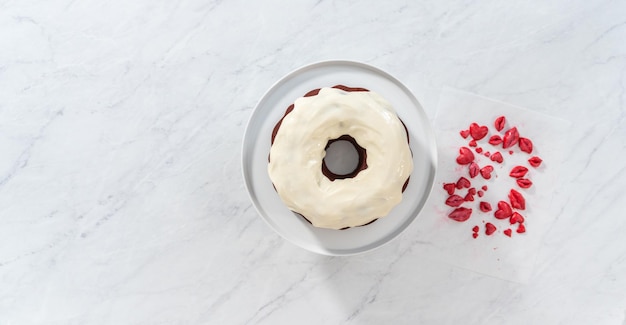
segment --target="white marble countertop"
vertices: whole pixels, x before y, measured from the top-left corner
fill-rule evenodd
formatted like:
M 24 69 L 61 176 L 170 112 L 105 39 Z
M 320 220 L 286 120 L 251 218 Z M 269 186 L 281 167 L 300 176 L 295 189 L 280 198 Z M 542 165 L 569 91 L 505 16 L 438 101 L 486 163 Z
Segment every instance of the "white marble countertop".
M 7 1 L 0 2 L 0 324 L 293 324 L 590 324 L 626 324 L 626 193 L 626 3 L 619 1 L 449 1 L 425 3 L 398 1 L 337 2 L 331 1 L 94 1 L 85 0 Z M 503 281 L 422 258 L 423 243 L 415 239 L 414 225 L 391 243 L 373 252 L 353 257 L 329 257 L 312 254 L 283 240 L 262 221 L 248 198 L 242 181 L 240 149 L 245 125 L 257 100 L 276 80 L 298 66 L 325 59 L 347 59 L 368 63 L 392 73 L 412 90 L 433 120 L 442 87 L 457 88 L 572 121 L 571 133 L 555 203 L 562 207 L 542 246 L 529 284 Z

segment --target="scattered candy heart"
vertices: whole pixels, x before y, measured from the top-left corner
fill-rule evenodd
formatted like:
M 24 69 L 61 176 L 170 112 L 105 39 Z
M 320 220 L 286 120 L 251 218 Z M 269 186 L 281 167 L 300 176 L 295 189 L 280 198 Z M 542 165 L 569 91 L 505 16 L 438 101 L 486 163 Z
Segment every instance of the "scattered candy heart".
M 471 163 L 474 159 L 474 155 L 470 149 L 466 147 L 461 147 L 459 150 L 459 155 L 456 160 L 459 164 L 463 165 Z
M 524 220 L 525 220 L 523 216 L 517 212 L 514 212 L 511 216 L 509 220 L 510 224 L 520 223 L 520 224 L 524 222 Z
M 456 188 L 458 189 L 465 188 L 469 188 L 471 185 L 470 181 L 467 179 L 463 177 L 461 177 L 456 183 Z
M 485 224 L 485 231 L 486 235 L 491 235 L 496 231 L 496 227 L 492 224 L 488 222 L 488 223 Z
M 503 201 L 499 201 L 498 204 L 498 210 L 496 210 L 494 214 L 495 218 L 500 219 L 504 219 L 509 218 L 512 214 L 513 212 L 510 205 L 507 202 Z
M 496 152 L 491 155 L 490 159 L 495 162 L 501 163 L 503 162 L 503 158 L 500 152 Z
M 488 132 L 488 127 L 486 126 L 480 126 L 476 123 L 472 123 L 469 128 L 470 134 L 474 140 L 480 140 L 486 136 Z
M 490 179 L 491 177 L 491 173 L 492 173 L 494 169 L 491 165 L 488 165 L 480 169 L 480 173 L 483 178 L 486 179 Z

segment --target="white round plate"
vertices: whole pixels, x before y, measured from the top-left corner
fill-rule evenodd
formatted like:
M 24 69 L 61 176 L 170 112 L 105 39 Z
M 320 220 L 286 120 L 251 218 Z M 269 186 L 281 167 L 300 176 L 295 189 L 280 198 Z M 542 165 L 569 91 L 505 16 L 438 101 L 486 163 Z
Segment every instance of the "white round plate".
M 324 61 L 299 68 L 284 77 L 271 87 L 258 103 L 251 116 L 244 135 L 242 158 L 244 179 L 248 192 L 255 207 L 264 220 L 279 234 L 289 241 L 307 250 L 324 255 L 352 255 L 371 250 L 388 242 L 405 230 L 422 209 L 432 189 L 437 165 L 437 155 L 434 134 L 428 119 L 420 104 L 406 86 L 384 71 L 362 63 L 347 61 Z M 342 230 L 316 228 L 289 210 L 283 203 L 273 188 L 267 172 L 268 159 L 272 130 L 275 125 L 284 114 L 288 106 L 311 90 L 324 87 L 331 87 L 339 84 L 351 87 L 362 87 L 378 93 L 391 103 L 406 126 L 409 132 L 414 165 L 409 184 L 404 193 L 402 202 L 394 208 L 390 214 L 369 225 Z

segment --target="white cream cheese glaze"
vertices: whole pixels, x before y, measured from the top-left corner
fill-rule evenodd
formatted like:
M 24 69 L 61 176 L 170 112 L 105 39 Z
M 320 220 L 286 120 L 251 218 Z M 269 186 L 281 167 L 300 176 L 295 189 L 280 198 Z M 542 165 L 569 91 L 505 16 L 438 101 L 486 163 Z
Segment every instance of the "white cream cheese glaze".
M 387 215 L 402 199 L 402 187 L 414 168 L 405 128 L 390 103 L 374 92 L 349 92 L 333 88 L 322 88 L 318 95 L 298 98 L 295 102 L 293 111 L 284 117 L 270 150 L 269 175 L 279 196 L 289 209 L 303 215 L 316 227 L 338 229 L 362 225 Z M 359 145 L 367 150 L 367 167 L 352 178 L 338 179 L 331 181 L 321 172 L 327 141 L 347 134 L 354 138 Z

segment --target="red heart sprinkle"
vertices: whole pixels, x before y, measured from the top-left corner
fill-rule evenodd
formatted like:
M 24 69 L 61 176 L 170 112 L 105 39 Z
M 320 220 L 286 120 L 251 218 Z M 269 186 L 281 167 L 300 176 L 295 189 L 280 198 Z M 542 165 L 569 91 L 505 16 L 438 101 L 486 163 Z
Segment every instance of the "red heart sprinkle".
M 505 132 L 505 134 L 503 138 L 503 147 L 504 149 L 509 148 L 513 146 L 518 143 L 519 139 L 519 133 L 516 127 L 514 127 Z
M 483 149 L 481 147 L 477 147 L 475 150 L 476 152 L 480 154 L 481 152 L 482 154 Z
M 478 237 L 478 233 L 473 233 L 472 236 L 473 238 L 477 238 Z
M 477 194 L 476 193 L 476 189 L 472 187 L 473 188 L 469 188 L 468 193 L 469 193 L 473 195 Z
M 511 216 L 509 220 L 510 224 L 520 223 L 520 224 L 524 222 L 524 220 L 525 220 L 523 216 L 517 212 L 514 212 Z
M 461 165 L 463 165 L 471 163 L 474 159 L 474 155 L 470 149 L 466 147 L 461 147 L 459 150 L 460 155 L 456 158 L 457 163 Z
M 521 151 L 525 152 L 530 154 L 531 153 L 533 149 L 533 145 L 531 140 L 523 137 L 520 137 L 519 140 L 519 146 Z
M 491 235 L 496 231 L 496 227 L 492 224 L 488 222 L 488 223 L 485 224 L 485 231 L 486 235 Z
M 504 128 L 505 124 L 505 117 L 503 116 L 499 116 L 495 121 L 494 125 L 497 131 L 501 131 Z
M 479 227 L 478 226 L 474 226 L 472 229 L 474 233 L 475 231 L 475 233 L 479 231 Z
M 511 229 L 507 229 L 503 231 L 503 232 L 506 236 L 511 237 L 512 232 Z
M 528 160 L 529 164 L 534 167 L 539 167 L 542 162 L 542 159 L 536 156 L 534 156 Z
M 469 219 L 471 215 L 472 211 L 472 209 L 470 208 L 460 207 L 458 208 L 457 208 L 448 215 L 449 218 L 459 222 L 463 222 Z
M 478 175 L 479 171 L 479 166 L 475 162 L 471 162 L 469 166 L 469 176 L 472 178 L 476 177 Z
M 467 193 L 464 199 L 466 201 L 474 201 L 474 198 L 472 194 L 471 193 Z
M 444 183 L 443 187 L 446 192 L 450 195 L 454 194 L 456 184 L 452 183 Z
M 494 135 L 490 137 L 489 142 L 491 144 L 495 146 L 496 145 L 498 145 L 502 143 L 502 138 L 498 135 Z
M 483 138 L 487 135 L 488 131 L 488 127 L 486 126 L 480 126 L 476 123 L 472 123 L 470 126 L 469 131 L 470 129 L 470 134 L 474 140 L 479 140 Z
M 463 138 L 467 138 L 469 136 L 470 132 L 469 130 L 462 130 L 461 132 L 460 130 L 460 134 Z
M 516 231 L 518 233 L 525 233 L 526 230 L 524 225 L 523 224 L 519 224 L 519 225 Z
M 484 212 L 488 212 L 492 210 L 490 203 L 482 201 L 481 201 L 479 205 L 481 211 Z
M 455 194 L 450 196 L 449 196 L 447 200 L 445 202 L 446 205 L 453 207 L 458 207 L 462 204 L 464 203 L 464 198 L 460 196 Z
M 501 163 L 503 162 L 503 158 L 500 152 L 496 152 L 491 155 L 490 159 L 495 162 Z
M 471 185 L 470 181 L 467 179 L 463 177 L 460 177 L 456 184 L 456 188 L 458 189 L 465 188 L 469 188 Z
M 473 139 L 467 144 L 471 147 L 476 147 L 477 145 L 477 144 L 476 140 Z
M 532 181 L 528 179 L 523 179 L 517 179 L 516 181 L 518 185 L 522 188 L 530 188 L 532 185 Z
M 487 150 L 484 154 L 484 156 L 489 157 L 490 157 L 491 153 L 488 151 Z
M 481 190 L 487 191 L 488 190 L 488 186 L 487 185 L 483 185 L 481 188 L 483 189 Z
M 499 201 L 498 204 L 498 210 L 496 210 L 494 214 L 495 218 L 500 219 L 504 219 L 509 218 L 512 214 L 513 213 L 511 207 L 507 202 L 503 201 Z
M 511 203 L 511 206 L 516 209 L 523 210 L 525 209 L 525 200 L 521 193 L 520 193 L 513 189 L 511 189 L 508 197 Z
M 477 193 L 477 194 L 479 197 L 483 197 L 484 193 L 482 190 L 479 190 Z
M 486 179 L 490 179 L 491 177 L 491 173 L 492 173 L 494 169 L 491 165 L 488 165 L 480 169 L 480 173 L 483 178 Z
M 510 176 L 514 178 L 520 178 L 524 177 L 528 170 L 526 167 L 522 166 L 515 166 L 510 172 L 509 176 Z

